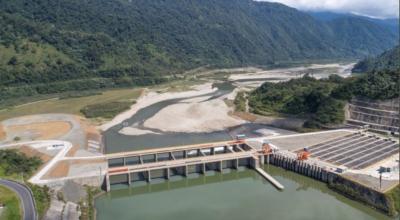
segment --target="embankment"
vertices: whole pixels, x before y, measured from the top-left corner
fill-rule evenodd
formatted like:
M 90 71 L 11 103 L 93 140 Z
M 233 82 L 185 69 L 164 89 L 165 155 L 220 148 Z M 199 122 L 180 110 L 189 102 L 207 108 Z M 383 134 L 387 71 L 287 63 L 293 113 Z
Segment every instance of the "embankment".
M 387 192 L 378 191 L 367 186 L 347 178 L 334 171 L 328 170 L 315 164 L 311 164 L 307 161 L 301 161 L 282 155 L 274 154 L 264 160 L 271 164 L 315 179 L 327 183 L 328 187 L 335 191 L 379 210 L 390 216 L 394 216 L 398 215 L 400 208 L 400 195 L 398 195 L 400 191 L 399 184 L 395 187 Z

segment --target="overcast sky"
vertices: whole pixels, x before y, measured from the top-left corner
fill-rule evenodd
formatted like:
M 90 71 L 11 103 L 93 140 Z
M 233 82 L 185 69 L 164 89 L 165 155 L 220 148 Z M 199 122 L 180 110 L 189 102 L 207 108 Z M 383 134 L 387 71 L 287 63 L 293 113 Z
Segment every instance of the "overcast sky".
M 261 1 L 279 2 L 292 7 L 296 8 L 300 10 L 319 11 L 328 11 L 337 12 L 352 13 L 371 17 L 386 18 L 393 18 L 399 16 L 399 0 L 258 0 Z

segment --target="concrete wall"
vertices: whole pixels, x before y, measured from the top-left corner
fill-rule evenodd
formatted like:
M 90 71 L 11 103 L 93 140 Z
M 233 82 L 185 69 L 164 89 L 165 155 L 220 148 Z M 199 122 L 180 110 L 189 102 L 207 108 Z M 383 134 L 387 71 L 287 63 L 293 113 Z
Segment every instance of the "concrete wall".
M 281 155 L 280 155 L 275 154 L 270 156 L 270 164 L 278 166 L 288 170 L 294 171 L 294 172 L 305 175 L 320 181 L 327 182 L 328 180 L 329 172 L 315 165 L 311 165 L 304 161 L 300 161 L 295 159 L 286 157 Z M 266 157 L 265 161 L 269 160 L 267 158 Z
M 382 101 L 372 100 L 358 98 L 352 100 L 347 107 L 347 111 L 346 118 L 349 124 L 352 124 L 360 126 L 363 125 L 369 125 L 371 129 L 378 130 L 388 131 L 399 132 L 400 119 L 399 118 L 399 99 L 386 100 Z
M 288 158 L 282 155 L 275 155 L 270 155 L 270 164 L 307 176 L 320 181 L 327 183 L 329 188 L 333 189 L 335 191 L 353 199 L 361 202 L 380 210 L 387 214 L 392 216 L 396 215 L 396 211 L 393 203 L 384 193 L 380 192 L 348 179 L 344 177 L 339 174 L 328 171 L 314 165 L 311 165 L 304 161 L 299 161 L 292 158 Z
M 328 186 L 332 189 L 353 199 L 359 201 L 375 208 L 382 211 L 387 214 L 392 216 L 396 215 L 396 211 L 392 202 L 384 193 L 380 192 L 358 183 L 348 179 L 340 175 L 336 174 L 330 174 L 328 181 Z

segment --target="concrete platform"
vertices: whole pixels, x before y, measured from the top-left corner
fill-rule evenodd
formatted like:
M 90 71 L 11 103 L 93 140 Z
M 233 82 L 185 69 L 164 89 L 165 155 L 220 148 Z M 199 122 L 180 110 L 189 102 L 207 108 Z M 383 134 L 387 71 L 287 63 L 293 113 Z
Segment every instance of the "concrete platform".
M 363 169 L 395 154 L 399 152 L 399 143 L 393 140 L 381 138 L 373 134 L 363 133 L 356 133 L 340 137 L 309 147 L 309 151 L 311 152 L 311 157 L 320 159 L 320 160 L 339 165 L 358 170 Z
M 266 138 L 269 142 L 283 150 L 287 150 L 294 151 L 317 144 L 340 137 L 341 137 L 357 132 L 350 130 L 334 130 L 330 131 L 316 132 L 290 135 L 286 135 Z

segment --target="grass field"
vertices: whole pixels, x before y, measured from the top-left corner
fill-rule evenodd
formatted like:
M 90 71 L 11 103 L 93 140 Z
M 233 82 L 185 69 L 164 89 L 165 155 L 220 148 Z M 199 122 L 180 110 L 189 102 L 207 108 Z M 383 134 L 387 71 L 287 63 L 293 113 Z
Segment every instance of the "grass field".
M 129 109 L 131 105 L 132 105 L 136 102 L 132 102 L 127 101 L 123 102 L 110 102 L 97 104 L 89 105 L 82 109 L 80 112 L 84 114 L 86 118 L 97 118 L 99 117 L 107 119 L 111 119 L 120 113 L 125 111 Z
M 10 189 L 3 186 L 0 186 L 0 203 L 5 204 L 5 208 L 1 211 L 0 216 L 0 220 L 20 220 L 22 217 L 22 211 L 20 207 L 20 203 L 18 198 L 16 194 L 11 190 Z
M 62 99 L 52 99 L 35 102 L 0 110 L 0 121 L 10 118 L 26 115 L 34 114 L 53 113 L 66 113 L 73 114 L 82 115 L 80 110 L 86 106 L 95 104 L 112 102 L 131 101 L 135 100 L 140 96 L 142 89 L 118 89 L 112 90 L 105 91 L 98 95 L 87 96 L 83 97 Z

